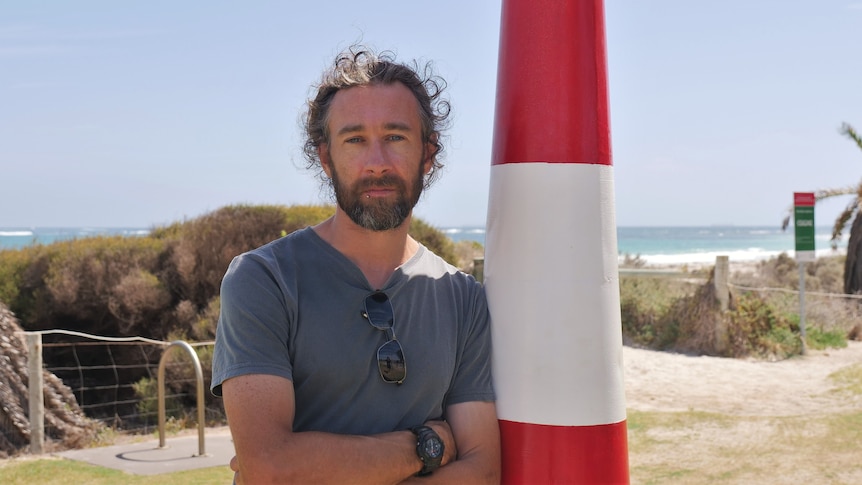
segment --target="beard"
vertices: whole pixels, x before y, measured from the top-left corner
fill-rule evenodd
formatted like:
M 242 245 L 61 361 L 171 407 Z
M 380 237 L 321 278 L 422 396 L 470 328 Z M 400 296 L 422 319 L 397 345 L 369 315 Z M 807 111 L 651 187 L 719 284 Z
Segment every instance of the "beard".
M 338 206 L 347 214 L 354 223 L 366 229 L 374 231 L 386 231 L 400 227 L 418 202 L 423 188 L 423 175 L 420 168 L 413 180 L 405 181 L 395 175 L 385 175 L 380 177 L 360 179 L 351 186 L 345 184 L 340 180 L 333 162 L 332 167 L 331 182 Z M 394 188 L 396 192 L 396 199 L 391 201 L 384 198 L 365 198 L 361 195 L 365 190 L 378 187 L 385 188 Z

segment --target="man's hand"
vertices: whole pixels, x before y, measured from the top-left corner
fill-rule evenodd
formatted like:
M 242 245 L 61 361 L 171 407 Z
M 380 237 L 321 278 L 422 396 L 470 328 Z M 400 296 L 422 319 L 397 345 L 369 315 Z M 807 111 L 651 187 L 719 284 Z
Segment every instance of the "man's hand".
M 446 422 L 434 421 L 425 424 L 436 431 L 446 446 L 444 463 L 448 464 L 437 469 L 430 475 L 422 477 L 411 477 L 401 483 L 428 485 L 439 483 L 480 484 L 500 484 L 501 457 L 499 427 L 494 402 L 467 402 L 450 406 L 446 413 Z M 450 450 L 450 438 L 452 441 L 452 449 Z
M 416 437 L 411 431 L 405 430 L 369 436 L 344 435 L 313 431 L 293 432 L 292 428 L 295 406 L 293 386 L 289 380 L 272 375 L 252 374 L 226 380 L 223 384 L 223 398 L 237 456 L 230 463 L 237 483 L 265 484 L 270 483 L 367 483 L 371 484 L 396 483 L 416 473 L 421 467 L 416 452 Z M 455 435 L 447 423 L 435 423 L 436 428 L 446 436 L 444 445 L 454 447 Z
M 241 481 L 239 477 L 239 465 L 237 457 L 234 455 L 230 461 L 230 468 L 234 473 L 233 485 L 241 485 Z

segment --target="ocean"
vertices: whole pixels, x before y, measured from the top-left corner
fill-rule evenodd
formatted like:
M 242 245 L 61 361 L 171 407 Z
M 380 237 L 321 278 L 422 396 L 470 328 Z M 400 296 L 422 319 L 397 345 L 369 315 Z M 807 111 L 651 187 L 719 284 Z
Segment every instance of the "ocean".
M 713 263 L 717 255 L 727 255 L 731 261 L 756 261 L 770 258 L 784 252 L 794 255 L 794 236 L 792 227 L 785 231 L 776 226 L 706 226 L 702 227 L 619 227 L 617 231 L 618 241 L 618 251 L 620 255 L 638 256 L 650 264 Z M 142 236 L 149 234 L 148 228 L 103 228 L 68 227 L 64 228 L 0 228 L 0 249 L 15 249 L 36 244 L 49 244 L 58 241 L 101 235 Z M 485 229 L 481 226 L 463 227 L 439 227 L 442 231 L 455 241 L 469 240 L 485 244 Z M 816 240 L 817 256 L 832 254 L 830 243 L 831 227 L 823 226 L 816 229 Z M 847 233 L 839 244 L 839 251 L 846 248 Z
M 617 227 L 618 254 L 623 255 L 638 256 L 650 264 L 663 264 L 712 263 L 718 255 L 727 255 L 731 261 L 753 261 L 764 260 L 786 252 L 792 257 L 794 253 L 794 234 L 792 225 L 786 232 L 777 226 L 705 226 L 701 227 Z M 442 228 L 453 241 L 472 240 L 485 244 L 485 231 L 483 227 Z M 816 228 L 816 251 L 818 257 L 833 254 L 830 243 L 832 226 Z M 839 252 L 846 249 L 847 233 L 837 247 Z

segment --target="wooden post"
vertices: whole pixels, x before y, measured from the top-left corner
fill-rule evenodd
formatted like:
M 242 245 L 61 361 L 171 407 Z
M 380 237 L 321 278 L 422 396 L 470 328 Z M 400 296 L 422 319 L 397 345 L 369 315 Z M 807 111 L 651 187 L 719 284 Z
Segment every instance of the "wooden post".
M 716 256 L 714 271 L 714 288 L 716 297 L 718 300 L 721 313 L 726 312 L 729 308 L 729 296 L 730 296 L 728 283 L 729 275 L 729 257 L 725 255 Z M 716 347 L 717 352 L 724 352 L 727 348 L 729 341 L 727 322 L 721 314 L 717 320 L 715 331 Z
M 725 255 L 716 256 L 714 276 L 714 283 L 715 293 L 720 305 L 721 311 L 727 311 L 729 306 L 729 289 L 728 285 L 729 271 L 729 257 Z
M 473 263 L 474 264 L 472 273 L 475 278 L 479 283 L 483 282 L 484 264 L 484 258 L 474 258 Z
M 40 333 L 26 333 L 26 339 L 28 348 L 29 396 L 30 443 L 30 450 L 32 454 L 42 454 L 44 439 L 44 406 L 42 360 L 42 338 Z

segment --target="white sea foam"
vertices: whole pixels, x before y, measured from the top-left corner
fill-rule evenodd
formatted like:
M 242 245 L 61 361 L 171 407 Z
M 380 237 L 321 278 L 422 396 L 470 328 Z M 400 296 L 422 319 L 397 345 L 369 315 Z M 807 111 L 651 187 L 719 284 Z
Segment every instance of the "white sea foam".
M 691 253 L 667 254 L 652 254 L 641 255 L 640 258 L 649 264 L 664 265 L 701 264 L 714 263 L 718 256 L 727 256 L 732 261 L 756 261 L 768 259 L 779 254 L 779 251 L 765 251 L 761 249 L 754 250 L 714 251 L 710 251 Z
M 727 256 L 731 262 L 754 262 L 766 260 L 786 252 L 791 258 L 795 257 L 794 251 L 771 251 L 758 248 L 751 248 L 744 250 L 720 251 L 710 251 L 674 254 L 649 254 L 639 255 L 641 259 L 652 265 L 710 264 L 715 262 L 717 256 Z M 837 256 L 845 254 L 846 248 L 840 248 L 836 250 L 828 249 L 818 249 L 815 253 L 817 257 Z M 625 257 L 621 256 L 620 261 Z
M 20 231 L 0 231 L 0 237 L 29 237 L 34 235 L 33 231 L 24 230 Z

